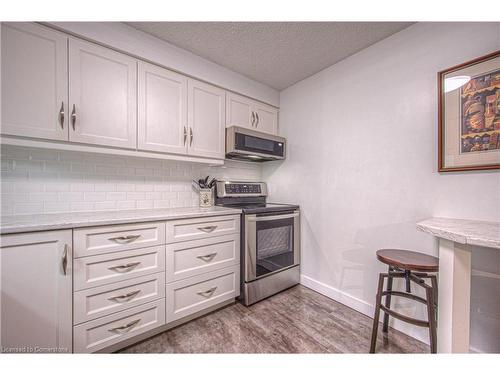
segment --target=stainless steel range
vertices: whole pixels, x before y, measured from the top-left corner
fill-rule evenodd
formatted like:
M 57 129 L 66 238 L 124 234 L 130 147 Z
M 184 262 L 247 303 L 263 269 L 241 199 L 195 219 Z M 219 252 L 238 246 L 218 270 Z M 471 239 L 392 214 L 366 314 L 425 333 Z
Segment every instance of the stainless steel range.
M 254 183 L 244 182 L 218 181 L 216 185 L 216 205 L 240 208 L 242 210 L 241 225 L 241 292 L 240 299 L 245 305 L 249 305 L 281 291 L 299 283 L 300 247 L 300 213 L 298 205 L 267 203 L 267 185 L 262 182 Z

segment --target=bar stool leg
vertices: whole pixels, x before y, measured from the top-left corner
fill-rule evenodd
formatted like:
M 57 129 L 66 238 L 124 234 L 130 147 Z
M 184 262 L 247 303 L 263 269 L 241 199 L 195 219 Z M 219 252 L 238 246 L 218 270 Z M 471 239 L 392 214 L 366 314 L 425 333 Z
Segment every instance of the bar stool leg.
M 374 318 L 373 324 L 372 335 L 371 340 L 370 353 L 375 353 L 375 351 L 377 336 L 378 327 L 380 314 L 380 308 L 382 299 L 382 295 L 384 280 L 384 274 L 380 273 L 382 274 L 379 274 L 379 280 L 377 293 L 376 298 Z
M 438 323 L 437 321 L 438 311 L 437 311 L 439 307 L 438 306 L 438 286 L 437 279 L 436 275 L 431 275 L 430 277 L 431 281 L 432 289 L 433 287 L 434 303 L 435 309 L 436 325 L 436 327 Z
M 430 287 L 426 288 L 427 309 L 428 313 L 429 331 L 431 353 L 437 353 L 437 336 L 435 311 L 434 294 L 434 288 Z
M 393 268 L 389 265 L 387 288 L 385 289 L 389 292 L 392 291 L 393 282 L 393 278 L 391 275 L 392 270 L 393 272 Z M 389 314 L 388 315 L 385 311 L 384 314 L 383 327 L 382 332 L 387 333 L 388 332 Z M 391 296 L 389 293 L 385 298 L 385 308 L 386 306 L 389 310 L 390 309 L 391 301 Z

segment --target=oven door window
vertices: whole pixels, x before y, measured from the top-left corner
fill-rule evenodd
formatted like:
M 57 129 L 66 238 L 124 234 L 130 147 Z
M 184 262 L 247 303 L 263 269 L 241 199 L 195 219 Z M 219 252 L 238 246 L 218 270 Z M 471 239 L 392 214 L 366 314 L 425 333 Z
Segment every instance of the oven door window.
M 257 221 L 256 226 L 256 275 L 257 277 L 294 265 L 294 249 L 293 238 L 294 222 L 293 218 L 286 218 L 267 221 Z

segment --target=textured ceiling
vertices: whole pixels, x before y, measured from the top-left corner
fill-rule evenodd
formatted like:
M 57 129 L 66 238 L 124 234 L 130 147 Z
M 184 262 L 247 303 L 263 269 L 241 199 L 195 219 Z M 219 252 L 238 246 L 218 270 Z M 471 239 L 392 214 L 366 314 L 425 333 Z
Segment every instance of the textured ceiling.
M 132 22 L 127 24 L 177 46 L 248 77 L 277 89 L 281 90 L 411 25 L 411 23 L 369 22 Z

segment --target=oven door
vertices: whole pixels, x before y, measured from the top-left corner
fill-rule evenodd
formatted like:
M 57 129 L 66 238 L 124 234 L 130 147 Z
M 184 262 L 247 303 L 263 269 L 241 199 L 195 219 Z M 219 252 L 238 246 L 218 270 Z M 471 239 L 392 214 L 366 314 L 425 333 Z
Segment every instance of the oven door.
M 300 256 L 300 211 L 296 211 L 280 214 L 275 213 L 269 214 L 245 215 L 245 281 L 248 282 L 299 264 Z

